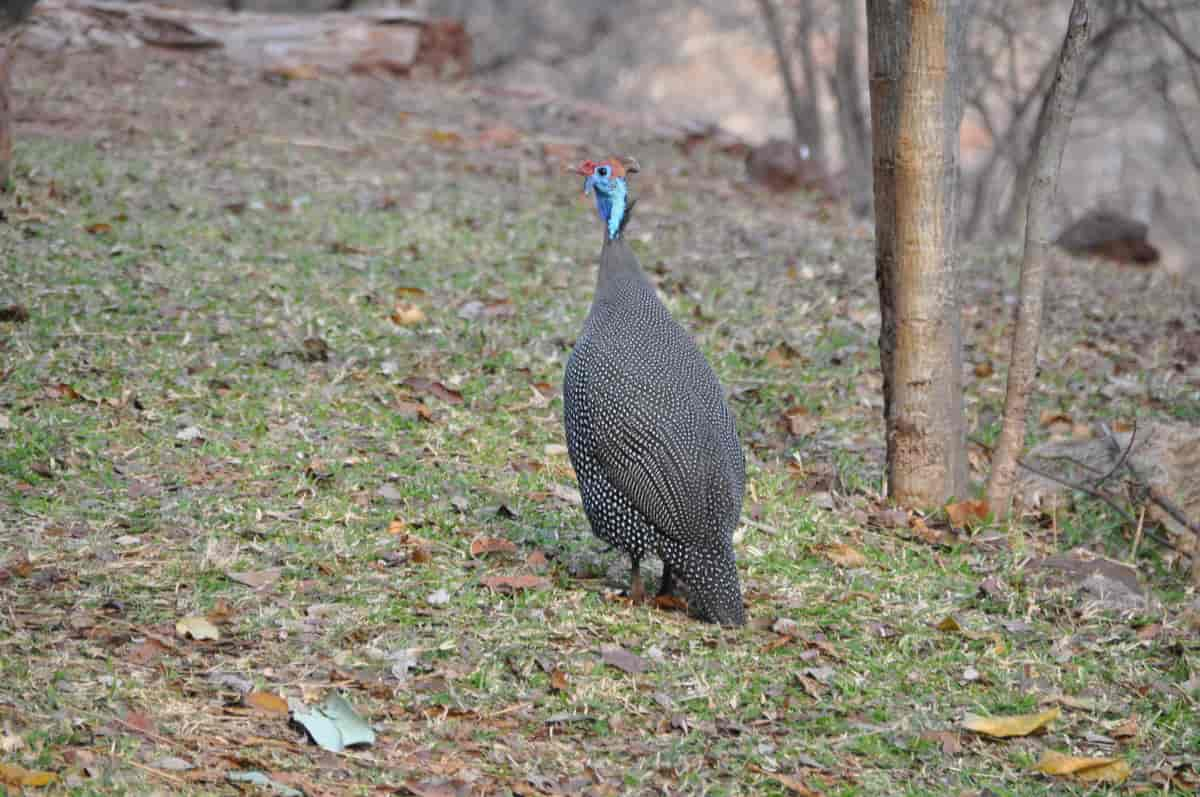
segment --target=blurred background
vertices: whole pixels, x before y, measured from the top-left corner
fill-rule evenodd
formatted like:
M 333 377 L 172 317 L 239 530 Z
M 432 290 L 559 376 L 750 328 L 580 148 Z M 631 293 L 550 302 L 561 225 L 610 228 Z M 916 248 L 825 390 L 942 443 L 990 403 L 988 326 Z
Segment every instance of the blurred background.
M 427 18 L 460 20 L 469 38 L 470 75 L 474 82 L 591 101 L 685 129 L 696 140 L 717 139 L 740 154 L 744 147 L 750 179 L 782 191 L 805 186 L 845 202 L 862 219 L 870 215 L 870 129 L 865 3 L 818 0 L 495 0 L 173 0 L 178 7 L 283 13 L 409 11 Z M 1167 273 L 1193 272 L 1200 247 L 1196 208 L 1200 205 L 1200 0 L 1096 0 L 1071 138 L 1065 156 L 1056 211 L 1065 242 L 1119 259 L 1156 260 Z M 1010 238 L 1020 234 L 1033 154 L 1041 134 L 1038 120 L 1065 27 L 1068 4 L 1015 0 L 979 0 L 969 24 L 961 67 L 965 110 L 960 135 L 963 170 L 960 239 Z M 791 92 L 782 77 L 781 62 L 791 71 Z

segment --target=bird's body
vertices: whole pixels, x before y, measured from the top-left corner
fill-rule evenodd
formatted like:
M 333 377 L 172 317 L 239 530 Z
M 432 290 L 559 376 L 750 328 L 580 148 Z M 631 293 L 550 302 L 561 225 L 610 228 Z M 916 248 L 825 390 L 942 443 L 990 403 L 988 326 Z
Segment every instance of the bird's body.
M 608 203 L 608 217 L 600 187 L 593 186 L 606 228 L 594 300 L 566 369 L 563 393 L 567 445 L 591 528 L 597 536 L 628 553 L 633 563 L 633 593 L 641 592 L 639 561 L 651 552 L 664 562 L 662 593 L 670 590 L 675 574 L 688 584 L 693 606 L 702 619 L 740 626 L 745 618 L 731 537 L 740 515 L 744 486 L 744 461 L 733 418 L 717 377 L 691 338 L 663 305 L 621 233 L 628 217 L 623 183 L 620 195 Z M 613 208 L 622 215 L 613 222 Z

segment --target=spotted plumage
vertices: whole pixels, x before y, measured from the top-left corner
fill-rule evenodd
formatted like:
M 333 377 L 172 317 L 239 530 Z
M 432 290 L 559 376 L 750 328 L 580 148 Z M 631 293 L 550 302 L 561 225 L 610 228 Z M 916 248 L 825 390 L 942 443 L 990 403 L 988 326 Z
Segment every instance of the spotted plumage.
M 585 191 L 593 194 L 605 233 L 594 302 L 567 365 L 564 384 L 564 422 L 570 459 L 578 477 L 584 508 L 595 535 L 630 554 L 633 567 L 632 594 L 641 597 L 640 561 L 650 553 L 663 561 L 662 594 L 670 591 L 676 575 L 688 584 L 693 610 L 703 619 L 729 625 L 744 625 L 745 617 L 732 540 L 741 510 L 744 486 L 744 460 L 733 417 L 715 374 L 689 335 L 668 313 L 622 235 L 634 205 L 626 183 L 633 166 L 615 158 L 595 163 L 587 160 L 577 171 L 586 176 Z

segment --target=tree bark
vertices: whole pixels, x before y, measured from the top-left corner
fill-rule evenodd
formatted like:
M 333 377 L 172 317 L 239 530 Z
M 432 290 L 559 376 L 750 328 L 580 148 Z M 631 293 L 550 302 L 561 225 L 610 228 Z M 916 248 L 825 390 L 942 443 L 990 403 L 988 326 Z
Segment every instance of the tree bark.
M 1047 96 L 1039 126 L 1043 129 L 1035 159 L 1034 176 L 1027 203 L 1024 246 L 1002 426 L 999 438 L 993 450 L 993 463 L 988 485 L 989 509 L 995 517 L 1006 517 L 1010 512 L 1018 457 L 1025 441 L 1027 402 L 1035 381 L 1046 272 L 1051 252 L 1052 222 L 1051 206 L 1055 195 L 1062 156 L 1078 93 L 1080 57 L 1087 43 L 1089 20 L 1088 0 L 1073 0 L 1069 24 L 1059 57 L 1055 78 Z
M 967 492 L 965 425 L 962 398 L 961 323 L 954 252 L 956 217 L 958 126 L 963 102 L 954 96 L 961 82 L 948 71 L 956 64 L 965 28 L 960 0 L 867 0 L 876 219 L 876 257 L 881 309 L 880 353 L 884 380 L 888 486 L 891 499 L 907 506 L 930 507 Z

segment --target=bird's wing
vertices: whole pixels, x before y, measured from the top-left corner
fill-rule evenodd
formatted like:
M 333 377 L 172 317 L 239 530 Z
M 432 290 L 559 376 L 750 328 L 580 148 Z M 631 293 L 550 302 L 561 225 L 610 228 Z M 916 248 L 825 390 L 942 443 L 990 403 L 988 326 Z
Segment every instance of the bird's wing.
M 720 496 L 729 489 L 720 467 L 721 452 L 715 430 L 702 411 L 699 401 L 691 395 L 667 412 L 654 397 L 658 385 L 642 384 L 625 373 L 593 384 L 596 406 L 608 407 L 621 414 L 620 422 L 596 425 L 595 456 L 606 479 L 623 493 L 659 532 L 684 544 L 700 535 L 708 539 L 717 533 L 720 523 Z M 669 373 L 659 377 L 670 382 Z

